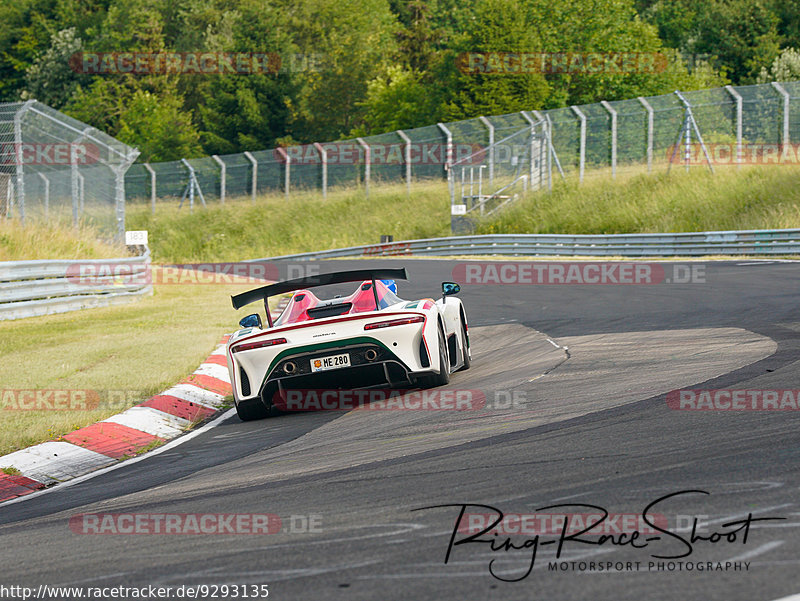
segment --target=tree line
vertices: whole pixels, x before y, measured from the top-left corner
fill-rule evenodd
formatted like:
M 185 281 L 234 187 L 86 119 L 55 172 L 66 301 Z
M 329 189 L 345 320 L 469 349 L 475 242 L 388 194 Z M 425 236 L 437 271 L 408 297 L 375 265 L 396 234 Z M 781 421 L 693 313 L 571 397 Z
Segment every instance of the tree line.
M 18 0 L 0 4 L 0 102 L 35 98 L 141 149 L 141 160 L 158 161 L 368 135 L 479 116 L 661 94 L 673 91 L 800 77 L 800 15 L 800 4 L 778 0 L 589 0 L 571 4 L 544 0 L 150 0 Z

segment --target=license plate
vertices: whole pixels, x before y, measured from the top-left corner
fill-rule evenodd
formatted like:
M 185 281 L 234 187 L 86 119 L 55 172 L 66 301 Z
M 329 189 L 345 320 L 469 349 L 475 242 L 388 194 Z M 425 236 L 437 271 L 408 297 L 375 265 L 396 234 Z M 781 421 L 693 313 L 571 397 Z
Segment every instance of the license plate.
M 313 359 L 310 361 L 311 365 L 311 371 L 316 372 L 346 367 L 350 367 L 350 357 L 348 353 L 335 355 Z

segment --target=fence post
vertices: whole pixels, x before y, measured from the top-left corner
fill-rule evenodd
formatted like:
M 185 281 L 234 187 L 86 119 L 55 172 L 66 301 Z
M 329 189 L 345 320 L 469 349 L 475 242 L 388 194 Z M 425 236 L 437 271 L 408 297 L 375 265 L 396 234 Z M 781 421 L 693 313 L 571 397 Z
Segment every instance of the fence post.
M 277 151 L 283 158 L 285 163 L 284 183 L 285 195 L 287 200 L 289 199 L 290 191 L 290 180 L 291 158 L 284 148 L 278 146 Z
M 782 150 L 784 155 L 786 153 L 786 149 L 790 143 L 790 125 L 789 121 L 790 101 L 790 96 L 780 83 L 776 82 L 772 82 L 772 87 L 783 97 L 783 107 L 782 112 L 783 120 L 782 143 Z
M 725 89 L 734 100 L 736 104 L 736 123 L 735 127 L 736 131 L 736 155 L 737 169 L 741 168 L 743 157 L 743 147 L 742 136 L 743 130 L 742 126 L 743 122 L 743 97 L 730 85 L 726 85 Z
M 322 189 L 323 199 L 327 199 L 328 171 L 328 167 L 327 152 L 323 146 L 319 143 L 314 143 L 314 146 L 320 154 L 321 159 L 322 173 Z
M 520 113 L 530 126 L 530 134 L 531 138 L 530 145 L 529 176 L 531 182 L 533 182 L 533 178 L 535 170 L 535 166 L 534 151 L 536 143 L 535 128 L 537 121 L 530 116 L 527 111 L 521 111 Z
M 401 129 L 396 132 L 405 143 L 405 176 L 407 187 L 407 196 L 410 197 L 411 193 L 411 179 L 412 175 L 411 156 L 411 140 Z
M 257 177 L 258 165 L 256 160 L 250 151 L 246 151 L 242 154 L 250 161 L 252 165 L 251 197 L 254 203 L 256 199 L 258 175 Z
M 436 124 L 445 135 L 446 139 L 446 155 L 444 168 L 450 190 L 451 202 L 451 206 L 454 201 L 455 188 L 454 190 L 455 183 L 451 171 L 453 160 L 453 147 L 452 134 L 445 124 L 440 122 Z
M 552 191 L 552 149 L 550 123 L 540 111 L 534 109 L 533 113 L 542 124 L 542 130 L 544 139 L 545 151 L 544 161 L 542 158 L 540 149 L 540 172 L 539 183 L 542 179 L 541 174 L 543 170 L 547 177 L 548 191 Z M 531 180 L 531 190 L 533 185 Z
M 50 187 L 50 183 L 49 179 L 42 172 L 38 173 L 39 177 L 43 180 L 44 184 L 44 198 L 45 218 L 47 219 L 49 216 L 49 209 Z
M 583 183 L 584 178 L 585 164 L 586 136 L 586 116 L 580 109 L 578 106 L 571 106 L 572 110 L 580 120 L 579 158 L 579 182 Z
M 125 232 L 126 197 L 125 195 L 125 174 L 130 166 L 140 154 L 138 150 L 134 148 L 131 152 L 126 155 L 124 159 L 113 171 L 115 175 L 115 201 L 118 239 L 124 242 Z
M 81 216 L 85 211 L 85 179 L 83 175 L 79 172 L 77 175 L 78 181 L 79 197 L 79 205 Z
M 80 175 L 78 169 L 78 162 L 76 150 L 76 146 L 83 142 L 92 128 L 88 127 L 81 131 L 79 136 L 70 144 L 70 163 L 71 185 L 71 191 L 73 199 L 73 225 L 77 227 L 80 214 L 84 212 L 84 207 L 82 185 L 80 181 Z
M 28 109 L 35 101 L 30 99 L 14 114 L 14 130 L 16 178 L 17 205 L 22 225 L 25 221 L 25 201 L 24 178 L 24 173 L 22 157 L 22 132 L 21 121 Z
M 212 155 L 212 159 L 219 165 L 220 169 L 220 200 L 221 204 L 225 204 L 226 190 L 226 164 L 220 159 L 218 155 Z
M 148 172 L 150 176 L 151 198 L 151 214 L 155 215 L 156 206 L 157 186 L 157 182 L 156 173 L 148 162 L 143 163 L 143 165 Z
M 484 116 L 480 116 L 479 119 L 484 125 L 488 131 L 489 153 L 488 157 L 489 179 L 490 186 L 493 186 L 494 178 L 494 155 L 495 129 L 492 123 Z
M 647 100 L 643 97 L 637 97 L 638 101 L 640 102 L 647 112 L 648 117 L 647 126 L 647 148 L 646 152 L 647 156 L 647 167 L 648 173 L 652 172 L 653 149 L 654 143 L 654 110 Z
M 369 189 L 371 166 L 371 150 L 369 146 L 362 137 L 356 139 L 364 150 L 365 158 L 365 169 L 364 174 L 365 196 L 368 200 L 369 196 Z
M 608 111 L 611 117 L 611 160 L 612 178 L 616 178 L 617 158 L 617 111 L 606 101 L 601 101 L 601 105 Z
M 685 117 L 684 121 L 685 129 L 685 155 L 686 171 L 689 171 L 691 155 L 690 141 L 692 128 L 697 136 L 698 142 L 704 154 L 710 171 L 714 173 L 713 165 L 706 146 L 704 142 L 699 128 L 694 117 L 691 104 L 685 96 L 678 89 L 674 93 L 684 105 L 685 109 Z M 670 159 L 670 167 L 672 161 Z

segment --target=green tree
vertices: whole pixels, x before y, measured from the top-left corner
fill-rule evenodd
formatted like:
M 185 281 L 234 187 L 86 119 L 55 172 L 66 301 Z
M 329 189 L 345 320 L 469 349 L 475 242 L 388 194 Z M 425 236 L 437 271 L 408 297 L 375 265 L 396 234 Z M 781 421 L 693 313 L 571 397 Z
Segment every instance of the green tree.
M 358 105 L 366 110 L 363 123 L 351 131 L 350 136 L 362 136 L 409 128 L 426 126 L 437 121 L 438 113 L 435 96 L 429 94 L 430 86 L 422 83 L 420 74 L 397 65 L 386 67 L 385 73 L 369 82 L 366 99 Z
M 706 53 L 718 58 L 718 63 L 727 69 L 733 82 L 740 84 L 754 83 L 762 67 L 771 64 L 779 52 L 778 18 L 771 8 L 767 0 L 709 0 L 701 4 L 702 10 L 698 15 L 698 24 L 697 38 L 692 45 L 692 51 L 699 53 Z
M 758 83 L 766 83 L 776 81 L 790 81 L 800 79 L 800 51 L 794 48 L 787 48 L 775 59 L 769 69 L 763 67 L 758 79 Z
M 19 0 L 14 2 L 6 2 L 0 3 L 0 78 L 0 100 L 5 101 L 18 100 L 25 87 L 26 72 L 36 59 L 36 57 L 48 47 L 51 36 L 58 30 L 54 10 L 55 0 Z
M 281 0 L 281 9 L 292 15 L 288 24 L 298 52 L 311 59 L 311 68 L 301 68 L 294 75 L 299 87 L 297 97 L 290 100 L 292 136 L 303 141 L 339 139 L 361 123 L 365 108 L 359 104 L 366 98 L 368 82 L 385 71 L 386 66 L 395 60 L 397 45 L 396 37 L 397 23 L 389 8 L 388 0 L 363 0 L 356 5 L 338 0 Z
M 39 55 L 26 71 L 26 87 L 22 97 L 34 98 L 55 108 L 62 108 L 70 99 L 80 84 L 87 82 L 88 76 L 76 72 L 74 59 L 83 49 L 83 43 L 77 35 L 75 28 L 69 28 L 59 32 L 52 37 L 49 48 L 43 53 Z
M 524 0 L 487 0 L 476 7 L 470 26 L 455 42 L 455 52 L 449 55 L 449 61 L 443 66 L 448 98 L 444 103 L 443 117 L 451 120 L 468 118 L 476 116 L 514 112 L 541 107 L 551 93 L 550 87 L 544 75 L 536 72 L 510 73 L 481 73 L 471 66 L 475 64 L 474 57 L 480 57 L 484 53 L 523 53 L 536 52 L 544 47 L 542 36 L 543 22 L 532 9 L 531 3 Z

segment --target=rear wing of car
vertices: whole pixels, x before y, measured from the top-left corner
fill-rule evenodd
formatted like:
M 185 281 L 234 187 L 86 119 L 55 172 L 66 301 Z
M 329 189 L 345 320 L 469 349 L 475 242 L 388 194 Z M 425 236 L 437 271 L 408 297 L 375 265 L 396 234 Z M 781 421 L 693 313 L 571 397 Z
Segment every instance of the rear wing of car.
M 367 269 L 336 272 L 298 278 L 264 286 L 236 295 L 231 296 L 233 308 L 237 309 L 257 301 L 263 300 L 266 311 L 268 323 L 272 327 L 272 320 L 268 304 L 269 297 L 302 289 L 335 284 L 368 280 L 372 280 L 372 289 L 375 296 L 376 309 L 380 308 L 375 284 L 375 280 L 381 279 L 402 280 L 408 280 L 405 268 L 393 269 L 386 269 Z

